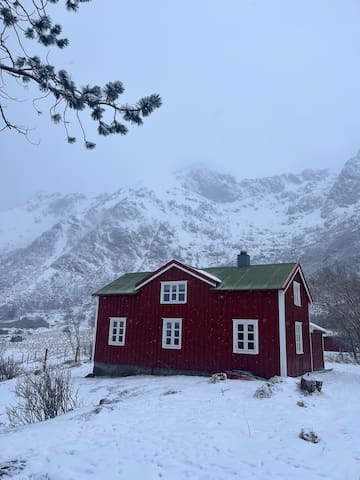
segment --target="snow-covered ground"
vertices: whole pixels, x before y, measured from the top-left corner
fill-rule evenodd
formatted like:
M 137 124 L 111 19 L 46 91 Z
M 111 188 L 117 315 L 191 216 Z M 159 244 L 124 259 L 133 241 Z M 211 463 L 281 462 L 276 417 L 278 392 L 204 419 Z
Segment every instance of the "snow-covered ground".
M 299 379 L 288 378 L 274 385 L 274 392 L 271 398 L 254 398 L 254 392 L 265 382 L 230 380 L 214 384 L 210 383 L 208 378 L 179 376 L 165 377 L 144 376 L 113 379 L 103 378 L 84 378 L 92 369 L 91 363 L 72 370 L 74 384 L 78 388 L 81 407 L 56 419 L 11 430 L 7 424 L 6 407 L 15 402 L 13 391 L 16 379 L 0 383 L 0 467 L 8 462 L 17 461 L 22 470 L 14 470 L 14 479 L 50 480 L 121 479 L 155 479 L 178 480 L 187 479 L 218 480 L 234 478 L 245 479 L 305 479 L 358 480 L 360 476 L 360 406 L 360 366 L 332 363 L 326 365 L 333 370 L 316 375 L 324 383 L 322 393 L 305 396 L 298 390 Z M 298 438 L 302 429 L 312 431 L 320 437 L 319 443 L 311 443 Z M 99 401 L 105 398 L 110 401 L 99 407 Z

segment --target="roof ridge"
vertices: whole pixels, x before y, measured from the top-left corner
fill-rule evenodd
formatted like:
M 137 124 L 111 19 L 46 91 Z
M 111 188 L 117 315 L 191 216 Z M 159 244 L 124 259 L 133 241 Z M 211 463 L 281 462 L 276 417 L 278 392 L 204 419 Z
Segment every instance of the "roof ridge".
M 205 277 L 208 272 L 210 280 L 203 280 L 211 284 L 211 279 L 213 282 L 213 286 L 215 290 L 253 290 L 276 289 L 283 288 L 285 282 L 289 277 L 298 262 L 289 262 L 287 263 L 263 264 L 244 266 L 223 266 L 202 268 Z M 153 271 L 147 272 L 131 272 L 125 273 L 96 292 L 92 295 L 121 294 L 133 294 L 147 282 L 154 280 L 153 275 Z M 200 269 L 190 268 L 195 271 L 195 275 L 189 271 L 188 273 L 202 280 Z M 168 268 L 164 270 L 158 269 L 158 275 L 164 273 L 172 266 L 169 261 L 166 265 Z
M 278 266 L 292 265 L 296 265 L 298 263 L 296 262 L 276 262 L 278 263 L 273 263 L 255 264 L 239 266 L 235 265 L 211 266 L 213 267 L 202 267 L 203 271 L 204 270 L 215 268 L 230 268 L 239 269 L 257 267 Z

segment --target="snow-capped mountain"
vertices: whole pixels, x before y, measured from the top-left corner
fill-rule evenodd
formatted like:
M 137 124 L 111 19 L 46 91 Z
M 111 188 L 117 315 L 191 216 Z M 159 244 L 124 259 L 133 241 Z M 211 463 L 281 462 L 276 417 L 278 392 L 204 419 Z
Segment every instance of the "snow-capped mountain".
M 339 174 L 324 170 L 306 170 L 301 173 L 238 181 L 233 177 L 201 168 L 194 168 L 177 172 L 171 181 L 154 189 L 143 187 L 124 187 L 113 193 L 90 198 L 80 194 L 64 195 L 38 195 L 21 207 L 0 213 L 0 327 L 15 321 L 14 325 L 34 324 L 45 318 L 50 324 L 65 315 L 80 314 L 92 315 L 93 307 L 91 292 L 124 272 L 155 269 L 169 259 L 176 258 L 197 267 L 234 264 L 239 249 L 245 247 L 251 255 L 253 263 L 269 263 L 277 261 L 301 261 L 307 274 L 337 260 L 359 265 L 360 221 L 360 154 L 347 161 Z

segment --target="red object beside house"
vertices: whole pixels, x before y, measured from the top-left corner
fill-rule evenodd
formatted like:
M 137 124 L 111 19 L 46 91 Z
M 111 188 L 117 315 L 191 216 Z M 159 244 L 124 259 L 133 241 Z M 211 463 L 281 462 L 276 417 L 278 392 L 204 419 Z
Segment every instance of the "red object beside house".
M 127 273 L 94 294 L 98 299 L 94 357 L 94 374 L 99 375 L 163 374 L 210 374 L 223 371 L 249 371 L 255 375 L 267 378 L 277 375 L 286 376 L 297 376 L 313 370 L 308 307 L 312 299 L 299 263 L 268 265 L 250 265 L 245 251 L 238 256 L 238 267 L 217 267 L 198 270 L 174 259 L 153 272 Z M 316 348 L 322 348 L 322 343 L 317 342 Z
M 324 350 L 327 351 L 343 353 L 353 352 L 350 344 L 348 340 L 338 335 L 333 335 L 327 334 L 329 335 L 324 336 Z
M 312 351 L 312 362 L 313 370 L 315 371 L 324 369 L 324 346 L 325 334 L 327 334 L 327 330 L 316 324 L 312 322 L 310 324 L 311 337 Z

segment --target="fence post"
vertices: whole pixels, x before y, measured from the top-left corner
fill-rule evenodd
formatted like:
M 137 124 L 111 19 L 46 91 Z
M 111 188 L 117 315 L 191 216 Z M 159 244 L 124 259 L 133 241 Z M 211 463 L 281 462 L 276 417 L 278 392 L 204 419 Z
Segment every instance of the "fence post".
M 46 369 L 47 360 L 48 354 L 48 348 L 45 349 L 45 354 L 43 364 L 43 371 L 47 370 Z

